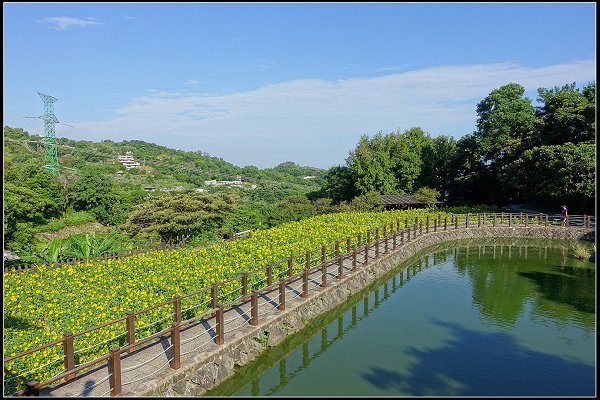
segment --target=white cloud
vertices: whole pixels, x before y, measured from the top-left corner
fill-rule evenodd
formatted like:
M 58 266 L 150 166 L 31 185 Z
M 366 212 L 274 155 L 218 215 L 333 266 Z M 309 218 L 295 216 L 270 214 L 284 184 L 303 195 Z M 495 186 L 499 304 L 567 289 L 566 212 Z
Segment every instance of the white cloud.
M 519 83 L 529 91 L 575 82 L 581 85 L 596 78 L 595 60 L 589 60 L 535 68 L 506 63 L 437 67 L 382 76 L 331 81 L 315 79 L 297 80 L 269 85 L 253 90 L 215 95 L 153 91 L 144 96 L 132 99 L 129 104 L 115 111 L 115 116 L 105 121 L 77 123 L 73 131 L 88 139 L 91 133 L 100 139 L 122 140 L 124 135 L 179 149 L 204 151 L 238 165 L 256 165 L 263 168 L 288 160 L 301 164 L 326 168 L 343 163 L 349 152 L 355 147 L 360 135 L 408 129 L 417 125 L 433 136 L 441 134 L 459 137 L 474 131 L 476 121 L 476 104 L 494 89 L 511 82 Z
M 103 24 L 94 18 L 89 17 L 85 18 L 69 17 L 61 16 L 59 17 L 49 17 L 41 19 L 39 22 L 44 23 L 56 29 L 61 30 L 65 30 L 73 26 L 82 27 L 93 25 L 98 25 Z

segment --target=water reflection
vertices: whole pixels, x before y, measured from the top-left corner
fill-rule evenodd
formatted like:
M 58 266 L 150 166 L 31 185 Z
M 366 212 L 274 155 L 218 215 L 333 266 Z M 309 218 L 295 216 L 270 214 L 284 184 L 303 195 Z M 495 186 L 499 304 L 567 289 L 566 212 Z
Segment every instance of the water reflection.
M 592 263 L 582 263 L 568 256 L 568 246 L 572 243 L 559 240 L 520 240 L 495 238 L 449 242 L 428 249 L 404 262 L 396 269 L 330 312 L 312 321 L 303 331 L 285 339 L 280 345 L 268 350 L 254 362 L 240 368 L 236 375 L 206 394 L 212 396 L 251 395 L 255 396 L 308 395 L 305 391 L 294 392 L 294 381 L 305 382 L 309 366 L 325 356 L 334 344 L 341 343 L 358 327 L 383 325 L 378 334 L 392 337 L 366 336 L 365 341 L 381 341 L 383 346 L 397 344 L 397 361 L 385 367 L 374 355 L 371 359 L 364 355 L 356 362 L 360 350 L 353 346 L 336 368 L 340 371 L 327 371 L 331 376 L 331 386 L 339 377 L 338 389 L 345 394 L 346 386 L 360 385 L 360 379 L 348 380 L 349 372 L 344 372 L 350 365 L 358 363 L 362 370 L 358 375 L 367 386 L 363 386 L 366 395 L 389 393 L 406 396 L 439 395 L 483 396 L 490 395 L 584 395 L 594 393 L 595 369 L 581 354 L 595 341 L 595 270 Z M 464 280 L 449 280 L 445 286 L 469 287 L 472 302 L 481 320 L 490 322 L 500 329 L 489 331 L 469 328 L 467 323 L 443 321 L 434 317 L 426 300 L 437 295 L 422 289 L 430 278 L 442 279 L 458 275 Z M 375 311 L 389 302 L 399 304 L 402 310 L 407 299 L 400 300 L 394 294 L 408 284 L 407 290 L 418 288 L 422 293 L 420 316 L 431 316 L 425 331 L 407 337 L 387 326 L 393 324 Z M 572 350 L 579 354 L 572 356 L 546 350 L 543 346 L 556 348 L 556 340 L 552 339 L 536 347 L 522 340 L 522 336 L 535 338 L 537 327 L 522 323 L 524 319 L 543 319 L 548 326 L 563 325 L 571 334 L 581 328 L 592 338 L 583 339 L 583 347 Z M 440 340 L 437 346 L 426 346 L 418 341 L 418 336 L 441 335 L 442 330 L 448 339 Z M 508 385 L 502 383 L 502 375 L 508 368 L 510 377 L 523 375 Z M 322 361 L 315 366 L 312 381 L 323 377 Z M 445 275 L 426 274 L 422 280 L 415 277 L 422 272 L 433 269 L 437 273 L 437 266 Z M 415 323 L 415 315 L 406 313 L 404 323 Z M 396 363 L 405 365 L 405 371 L 399 371 Z M 544 327 L 550 336 L 559 334 Z M 303 390 L 310 390 L 306 385 L 295 384 Z M 520 329 L 519 334 L 512 334 L 512 329 Z

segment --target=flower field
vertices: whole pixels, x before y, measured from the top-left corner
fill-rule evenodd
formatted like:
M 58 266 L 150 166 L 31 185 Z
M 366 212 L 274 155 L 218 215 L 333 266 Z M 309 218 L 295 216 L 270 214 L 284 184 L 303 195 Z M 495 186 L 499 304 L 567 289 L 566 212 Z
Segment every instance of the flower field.
M 4 359 L 61 338 L 65 332 L 76 333 L 171 299 L 177 294 L 181 295 L 207 288 L 211 284 L 237 277 L 244 272 L 261 271 L 269 264 L 273 264 L 273 275 L 277 276 L 286 266 L 284 261 L 289 257 L 303 256 L 305 251 L 319 249 L 321 245 L 340 240 L 340 251 L 347 251 L 345 239 L 356 234 L 365 232 L 399 221 L 402 229 L 406 217 L 412 223 L 416 217 L 424 221 L 428 215 L 433 218 L 440 214 L 444 217 L 450 215 L 427 209 L 407 210 L 409 211 L 353 212 L 321 215 L 300 221 L 254 232 L 251 238 L 223 243 L 199 249 L 162 250 L 113 260 L 100 260 L 57 267 L 45 265 L 39 266 L 36 271 L 4 274 Z M 32 380 L 43 381 L 64 371 L 63 348 L 60 343 L 5 363 L 4 368 L 5 395 L 21 388 L 24 382 Z M 75 366 L 107 354 L 109 347 L 125 344 L 125 320 L 77 337 L 74 341 Z M 138 316 L 136 320 L 136 340 L 160 331 L 171 323 L 172 305 L 166 305 Z M 209 309 L 210 291 L 202 299 L 203 304 L 185 316 L 199 315 Z M 260 286 L 259 278 L 264 277 L 264 271 L 252 275 L 248 282 Z M 188 309 L 201 301 L 197 298 L 189 298 L 187 303 L 182 302 L 182 309 Z M 357 245 L 354 237 L 351 247 Z M 233 281 L 231 287 L 240 285 Z

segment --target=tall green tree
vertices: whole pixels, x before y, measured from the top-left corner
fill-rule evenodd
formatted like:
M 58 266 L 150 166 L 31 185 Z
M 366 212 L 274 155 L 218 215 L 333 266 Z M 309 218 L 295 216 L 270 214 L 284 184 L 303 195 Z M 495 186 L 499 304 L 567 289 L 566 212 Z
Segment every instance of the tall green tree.
M 489 95 L 477 105 L 477 130 L 459 140 L 457 144 L 456 177 L 453 190 L 456 197 L 470 202 L 488 204 L 502 204 L 506 202 L 510 194 L 502 191 L 498 176 L 505 166 L 517 159 L 524 150 L 532 137 L 536 120 L 535 111 L 530 99 L 523 97 L 525 89 L 517 83 L 510 83 L 497 89 L 492 90 Z
M 447 193 L 454 176 L 455 169 L 453 164 L 456 157 L 457 149 L 457 143 L 455 139 L 449 136 L 442 135 L 432 139 L 423 149 L 422 154 L 423 165 L 417 183 L 418 187 L 427 187 L 435 189 L 442 194 Z
M 594 210 L 595 198 L 595 172 L 596 160 L 594 143 L 582 143 L 574 144 L 569 142 L 559 145 L 537 147 L 525 151 L 519 159 L 507 166 L 501 177 L 502 184 L 513 193 L 513 200 L 532 201 L 541 204 L 557 207 L 561 204 L 569 204 L 574 208 L 578 208 L 590 211 Z
M 337 165 L 330 168 L 325 175 L 322 182 L 320 193 L 323 197 L 330 198 L 334 204 L 338 204 L 343 201 L 350 201 L 355 196 L 356 192 L 354 185 L 355 179 L 352 169 L 346 166 L 341 166 Z
M 421 172 L 422 162 L 422 152 L 431 139 L 419 128 L 412 128 L 401 133 L 400 131 L 384 134 L 380 132 L 370 139 L 367 135 L 362 136 L 355 150 L 351 151 L 347 161 L 347 166 L 351 169 L 355 182 L 356 194 L 362 194 L 372 191 L 376 191 L 384 194 L 409 193 L 413 190 L 416 180 Z
M 91 168 L 84 170 L 73 185 L 72 198 L 72 204 L 75 211 L 89 211 L 96 216 L 99 221 L 106 224 L 114 224 L 113 215 L 113 210 L 117 204 L 117 198 L 113 192 L 111 181 L 101 174 Z
M 596 99 L 595 82 L 589 83 L 580 91 L 574 83 L 551 89 L 538 88 L 538 100 L 544 104 L 536 111 L 539 120 L 537 145 L 555 145 L 568 142 L 575 143 L 594 141 L 596 124 L 595 113 L 595 105 Z

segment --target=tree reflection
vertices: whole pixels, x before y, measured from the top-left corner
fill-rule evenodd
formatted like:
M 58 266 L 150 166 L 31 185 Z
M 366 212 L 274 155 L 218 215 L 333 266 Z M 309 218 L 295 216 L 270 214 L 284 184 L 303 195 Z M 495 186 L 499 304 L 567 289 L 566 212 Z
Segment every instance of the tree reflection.
M 479 307 L 483 315 L 501 325 L 512 327 L 525 310 L 526 304 L 531 303 L 531 316 L 547 316 L 562 321 L 574 321 L 581 324 L 587 329 L 593 329 L 595 324 L 595 269 L 568 256 L 570 242 L 562 240 L 496 239 L 477 239 L 456 248 L 454 263 L 456 269 L 467 275 L 472 282 L 474 303 Z M 487 246 L 493 246 L 492 252 L 488 249 L 480 251 Z

